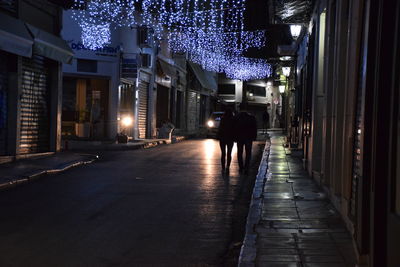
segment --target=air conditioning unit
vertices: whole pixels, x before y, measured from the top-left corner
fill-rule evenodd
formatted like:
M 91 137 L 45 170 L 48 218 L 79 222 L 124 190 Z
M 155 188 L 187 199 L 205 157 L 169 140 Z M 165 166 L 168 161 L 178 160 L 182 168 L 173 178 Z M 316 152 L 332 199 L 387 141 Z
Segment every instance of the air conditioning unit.
M 140 66 L 143 68 L 149 68 L 151 67 L 151 63 L 152 59 L 151 54 L 140 54 Z
M 145 27 L 139 27 L 137 33 L 138 31 L 138 36 L 137 41 L 138 39 L 138 45 L 141 47 L 151 47 L 153 41 L 151 32 L 150 30 L 152 29 Z

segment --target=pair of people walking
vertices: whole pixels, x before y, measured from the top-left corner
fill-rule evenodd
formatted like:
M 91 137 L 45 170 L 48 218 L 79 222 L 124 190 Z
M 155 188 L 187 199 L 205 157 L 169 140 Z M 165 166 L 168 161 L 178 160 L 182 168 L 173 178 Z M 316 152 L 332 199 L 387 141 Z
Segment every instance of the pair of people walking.
M 220 141 L 221 155 L 221 161 L 222 171 L 229 173 L 229 169 L 231 162 L 231 154 L 234 142 L 237 142 L 237 157 L 239 168 L 239 172 L 247 174 L 250 166 L 252 147 L 252 142 L 257 138 L 257 125 L 255 117 L 247 112 L 244 105 L 240 105 L 240 112 L 234 117 L 231 109 L 226 109 L 226 110 L 221 120 L 217 137 Z M 245 152 L 245 159 L 243 162 L 243 152 Z

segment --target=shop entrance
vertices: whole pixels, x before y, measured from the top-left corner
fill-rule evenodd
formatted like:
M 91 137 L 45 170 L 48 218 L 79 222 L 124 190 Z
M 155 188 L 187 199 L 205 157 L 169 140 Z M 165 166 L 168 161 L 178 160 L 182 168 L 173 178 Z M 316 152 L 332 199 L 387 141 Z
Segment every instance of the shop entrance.
M 109 93 L 109 79 L 103 79 L 64 77 L 63 82 L 63 95 L 62 128 L 62 133 L 64 137 L 98 140 L 106 139 L 107 135 L 106 130 Z
M 161 127 L 161 126 L 165 121 L 169 120 L 169 88 L 166 87 L 158 84 L 157 87 L 157 99 L 156 118 L 156 123 L 157 127 Z

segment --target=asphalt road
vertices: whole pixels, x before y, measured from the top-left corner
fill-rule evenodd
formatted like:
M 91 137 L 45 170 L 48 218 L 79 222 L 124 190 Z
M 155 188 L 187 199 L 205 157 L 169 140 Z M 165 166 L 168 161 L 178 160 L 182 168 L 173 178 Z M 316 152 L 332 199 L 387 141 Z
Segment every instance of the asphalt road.
M 76 168 L 61 174 L 49 176 L 28 184 L 6 191 L 0 192 L 0 266 L 235 266 L 243 237 L 249 202 L 260 157 L 263 143 L 254 143 L 252 169 L 248 175 L 239 175 L 236 160 L 236 148 L 229 177 L 222 175 L 219 160 L 220 153 L 218 142 L 211 139 L 186 141 L 181 143 L 144 150 L 121 152 L 109 152 L 101 155 L 100 160 L 90 165 Z

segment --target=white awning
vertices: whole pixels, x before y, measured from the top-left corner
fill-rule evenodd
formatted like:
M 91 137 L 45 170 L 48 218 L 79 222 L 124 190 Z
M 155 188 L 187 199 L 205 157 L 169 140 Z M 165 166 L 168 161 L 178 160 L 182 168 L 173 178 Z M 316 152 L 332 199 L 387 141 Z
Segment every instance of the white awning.
M 33 46 L 34 52 L 45 57 L 64 63 L 71 64 L 74 54 L 72 50 L 64 40 L 57 36 L 49 33 L 45 31 L 39 29 L 31 25 L 26 23 L 27 26 L 34 38 L 34 44 Z
M 0 49 L 11 53 L 26 57 L 32 57 L 32 50 L 33 40 L 25 26 L 22 21 L 12 17 L 0 12 Z
M 202 87 L 216 92 L 218 87 L 216 79 L 213 76 L 212 72 L 204 70 L 200 65 L 190 62 L 189 63 L 195 75 L 199 81 Z

